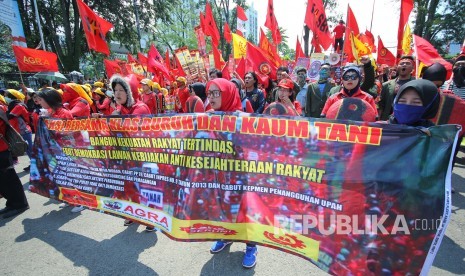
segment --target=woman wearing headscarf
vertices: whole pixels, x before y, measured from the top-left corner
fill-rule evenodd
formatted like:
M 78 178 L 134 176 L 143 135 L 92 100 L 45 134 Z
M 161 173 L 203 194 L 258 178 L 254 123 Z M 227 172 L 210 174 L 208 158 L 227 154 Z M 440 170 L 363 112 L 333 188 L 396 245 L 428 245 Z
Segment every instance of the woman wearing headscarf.
M 389 119 L 389 123 L 394 124 L 403 124 L 416 127 L 429 127 L 434 125 L 430 120 L 435 116 L 438 111 L 440 102 L 440 98 L 438 90 L 435 84 L 430 81 L 422 79 L 416 79 L 418 80 L 413 80 L 401 86 L 394 100 L 393 108 L 394 112 Z
M 5 99 L 8 104 L 7 116 L 10 123 L 21 135 L 28 144 L 27 153 L 30 160 L 32 151 L 32 131 L 29 123 L 30 119 L 28 111 L 26 106 L 24 103 L 25 95 L 19 91 L 14 89 L 7 89 Z M 27 171 L 31 168 L 28 166 L 23 169 Z
M 225 79 L 219 78 L 208 81 L 206 88 L 206 94 L 209 99 L 212 109 L 211 111 L 216 111 L 231 112 L 242 111 L 242 104 L 235 84 Z M 246 250 L 243 260 L 242 265 L 247 268 L 251 268 L 255 266 L 256 262 L 257 248 L 255 244 L 247 243 Z M 211 253 L 218 253 L 227 247 L 227 246 L 233 242 L 217 241 L 212 246 L 210 250 Z
M 63 104 L 67 109 L 71 111 L 72 115 L 75 117 L 86 117 L 90 115 L 90 109 L 91 111 L 90 105 L 92 104 L 92 100 L 82 86 L 78 84 L 72 83 L 62 84 L 61 83 L 60 87 L 63 91 L 62 100 L 63 98 Z
M 357 66 L 353 64 L 346 65 L 343 70 L 342 81 L 343 88 L 337 93 L 328 98 L 322 111 L 321 118 L 325 118 L 328 111 L 332 104 L 344 98 L 352 97 L 355 98 L 359 98 L 365 101 L 377 112 L 377 108 L 375 102 L 372 96 L 365 92 L 361 90 L 360 86 L 361 82 L 361 75 L 360 70 Z
M 139 114 L 137 115 L 147 114 L 151 114 L 150 110 L 146 104 L 140 101 L 134 99 L 132 90 L 128 82 L 122 77 L 118 75 L 114 75 L 110 80 L 110 84 L 113 91 L 115 100 L 118 105 L 116 109 L 113 113 L 115 115 L 132 115 Z

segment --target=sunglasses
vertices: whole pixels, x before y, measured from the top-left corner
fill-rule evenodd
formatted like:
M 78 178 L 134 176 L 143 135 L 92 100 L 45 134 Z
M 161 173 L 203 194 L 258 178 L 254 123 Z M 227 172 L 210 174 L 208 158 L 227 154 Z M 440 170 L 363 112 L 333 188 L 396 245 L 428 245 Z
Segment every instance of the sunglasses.
M 346 81 L 351 80 L 357 80 L 359 77 L 356 75 L 345 75 L 341 78 L 344 78 L 342 79 Z
M 210 90 L 206 92 L 206 95 L 207 97 L 216 98 L 220 97 L 221 93 L 221 91 L 219 90 Z

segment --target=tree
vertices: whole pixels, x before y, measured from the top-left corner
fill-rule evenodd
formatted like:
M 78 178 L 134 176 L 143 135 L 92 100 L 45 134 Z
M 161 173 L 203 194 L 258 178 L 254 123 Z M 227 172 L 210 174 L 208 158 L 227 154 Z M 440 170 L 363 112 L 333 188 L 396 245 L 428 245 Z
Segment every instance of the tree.
M 12 42 L 11 32 L 10 28 L 6 25 L 2 23 L 0 23 L 0 73 L 7 73 L 12 72 L 16 69 L 17 69 L 14 58 L 14 54 L 11 46 L 13 41 Z
M 199 25 L 199 12 L 195 12 L 204 7 L 197 1 L 191 0 L 185 0 L 180 4 L 173 8 L 169 19 L 176 24 L 170 24 L 170 25 L 160 22 L 155 29 L 152 39 L 157 46 L 164 45 L 172 51 L 175 49 L 186 46 L 190 49 L 197 49 L 197 41 L 194 30 L 195 26 Z
M 44 38 L 47 49 L 57 53 L 60 66 L 63 71 L 79 70 L 79 61 L 84 52 L 88 51 L 83 29 L 79 14 L 76 0 L 49 0 L 47 1 L 37 1 L 40 20 L 44 35 Z M 134 8 L 135 1 L 113 0 L 96 0 L 92 1 L 84 0 L 89 7 L 105 19 L 113 23 L 115 29 L 107 34 L 107 41 L 117 41 L 133 52 L 139 48 L 139 42 L 136 27 Z M 160 22 L 165 23 L 171 23 L 170 13 L 173 7 L 178 4 L 179 0 L 168 1 L 158 0 L 142 1 L 137 6 L 139 10 L 139 20 L 141 28 L 147 32 L 151 31 L 156 27 L 155 23 Z M 18 4 L 24 28 L 28 46 L 35 48 L 40 42 L 38 35 L 38 28 L 34 11 L 34 0 L 18 0 Z M 158 20 L 154 20 L 155 15 Z
M 447 1 L 431 0 L 415 0 L 416 19 L 414 22 L 414 34 L 422 37 L 430 41 L 441 54 L 445 54 L 445 46 L 451 42 L 461 42 L 465 37 L 465 22 L 464 9 L 465 1 L 461 0 L 451 0 Z

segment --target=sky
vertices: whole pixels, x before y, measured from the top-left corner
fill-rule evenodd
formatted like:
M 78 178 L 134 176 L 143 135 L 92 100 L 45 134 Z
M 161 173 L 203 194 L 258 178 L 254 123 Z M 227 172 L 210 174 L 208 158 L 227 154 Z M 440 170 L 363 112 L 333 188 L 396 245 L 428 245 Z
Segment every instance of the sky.
M 400 8 L 400 1 L 390 0 L 337 0 L 338 6 L 336 13 L 341 15 L 343 20 L 346 21 L 347 9 L 347 5 L 349 4 L 356 17 L 359 26 L 360 32 L 364 32 L 366 29 L 370 29 L 372 14 L 373 3 L 375 2 L 372 32 L 375 38 L 380 35 L 385 46 L 393 52 L 397 44 L 397 33 Z M 297 35 L 302 39 L 303 29 L 303 24 L 305 16 L 307 0 L 273 0 L 277 23 L 286 30 L 288 38 L 288 44 L 291 49 L 295 48 Z M 258 13 L 258 25 L 263 27 L 266 17 L 268 0 L 247 0 L 247 3 L 254 6 Z M 332 11 L 326 11 L 327 16 Z M 331 26 L 331 30 L 335 26 Z

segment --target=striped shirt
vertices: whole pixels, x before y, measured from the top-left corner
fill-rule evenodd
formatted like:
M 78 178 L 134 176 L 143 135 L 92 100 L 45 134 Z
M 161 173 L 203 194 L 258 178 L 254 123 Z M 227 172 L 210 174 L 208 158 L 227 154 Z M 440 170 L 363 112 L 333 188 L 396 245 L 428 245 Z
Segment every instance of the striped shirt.
M 465 87 L 457 87 L 453 81 L 454 80 L 450 80 L 445 82 L 441 89 L 448 90 L 452 91 L 453 93 L 462 99 L 465 100 Z

